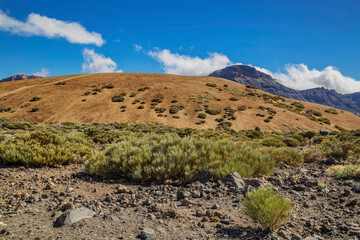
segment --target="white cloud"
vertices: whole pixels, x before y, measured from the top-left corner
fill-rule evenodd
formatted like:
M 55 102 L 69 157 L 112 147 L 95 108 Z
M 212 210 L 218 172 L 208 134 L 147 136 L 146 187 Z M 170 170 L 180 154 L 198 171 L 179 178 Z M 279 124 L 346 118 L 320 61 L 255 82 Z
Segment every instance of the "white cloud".
M 230 65 L 231 63 L 228 57 L 222 54 L 214 53 L 209 53 L 209 57 L 205 58 L 196 57 L 192 57 L 187 55 L 180 55 L 177 53 L 172 53 L 167 49 L 161 50 L 157 49 L 154 51 L 149 51 L 147 54 L 152 57 L 163 65 L 164 71 L 167 73 L 180 75 L 199 76 L 207 75 L 215 71 Z
M 42 68 L 40 72 L 36 72 L 31 74 L 32 75 L 43 77 L 45 77 L 49 76 L 49 72 L 50 73 L 48 69 L 44 68 Z
M 82 65 L 82 72 L 99 73 L 118 72 L 122 72 L 122 70 L 118 69 L 117 71 L 117 65 L 112 59 L 101 54 L 95 53 L 93 49 L 89 49 L 85 48 L 83 51 L 84 62 Z
M 140 45 L 136 44 L 134 45 L 136 53 L 137 52 L 139 52 L 144 48 Z
M 43 36 L 49 38 L 55 38 L 57 37 L 64 38 L 71 43 L 88 44 L 94 44 L 98 46 L 102 46 L 105 42 L 102 38 L 101 34 L 94 32 L 89 32 L 80 24 L 76 22 L 68 22 L 42 16 L 38 14 L 34 13 L 29 14 L 25 23 L 9 16 L 0 10 L 0 30 L 10 32 L 14 34 L 26 36 Z
M 299 90 L 302 90 L 314 88 L 323 87 L 327 89 L 332 89 L 340 93 L 344 94 L 356 92 L 360 92 L 360 82 L 350 77 L 343 76 L 341 72 L 332 66 L 329 66 L 322 70 L 312 69 L 311 71 L 306 64 L 290 64 L 285 66 L 285 73 L 279 72 L 273 73 L 266 69 L 254 66 L 256 69 L 270 75 L 274 78 L 280 83 L 288 87 Z

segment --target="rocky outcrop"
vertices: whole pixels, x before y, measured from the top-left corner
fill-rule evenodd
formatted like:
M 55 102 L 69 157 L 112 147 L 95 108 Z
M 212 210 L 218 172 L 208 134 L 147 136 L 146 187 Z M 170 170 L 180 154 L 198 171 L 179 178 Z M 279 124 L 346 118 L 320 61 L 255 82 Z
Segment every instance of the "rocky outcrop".
M 10 77 L 6 78 L 4 78 L 1 80 L 0 81 L 1 82 L 15 81 L 20 80 L 25 80 L 32 79 L 41 78 L 43 77 L 32 75 L 21 74 L 17 74 Z
M 330 90 L 323 88 L 317 88 L 305 90 L 295 90 L 287 87 L 279 83 L 269 75 L 261 72 L 250 66 L 244 65 L 233 65 L 217 71 L 213 72 L 209 76 L 224 78 L 230 80 L 246 85 L 250 85 L 270 93 L 288 98 L 320 104 L 348 111 L 360 116 L 360 93 L 356 93 L 344 95 L 336 92 L 335 90 Z

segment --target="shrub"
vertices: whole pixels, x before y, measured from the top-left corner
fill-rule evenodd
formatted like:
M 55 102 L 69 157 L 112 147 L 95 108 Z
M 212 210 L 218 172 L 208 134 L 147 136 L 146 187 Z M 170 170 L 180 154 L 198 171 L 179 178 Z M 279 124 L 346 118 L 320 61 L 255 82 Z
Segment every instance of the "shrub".
M 146 86 L 146 87 L 139 88 L 138 91 L 140 92 L 145 91 L 149 89 L 150 88 Z
M 283 147 L 287 145 L 280 139 L 272 136 L 268 136 L 262 140 L 261 143 L 263 146 L 270 147 Z
M 238 101 L 239 99 L 234 97 L 230 97 L 229 100 L 232 101 Z
M 92 92 L 88 91 L 83 94 L 86 96 L 92 94 L 90 93 Z
M 166 110 L 166 108 L 157 107 L 159 108 L 155 108 L 155 112 L 161 114 L 159 113 L 164 113 Z
M 28 130 L 32 128 L 33 127 L 31 123 L 25 121 L 19 120 L 15 120 L 17 121 L 5 121 L 2 125 L 3 128 L 12 129 L 17 129 Z
M 238 107 L 238 110 L 241 111 L 245 111 L 246 110 L 246 106 L 244 105 L 242 105 Z
M 168 134 L 162 135 L 150 134 L 140 138 L 131 138 L 119 144 L 113 145 L 103 151 L 99 152 L 86 162 L 86 171 L 91 174 L 95 174 L 104 177 L 110 177 L 115 178 L 124 177 L 132 180 L 141 181 L 163 181 L 169 179 L 181 180 L 186 182 L 194 177 L 198 173 L 205 170 L 209 170 L 214 177 L 218 179 L 232 172 L 237 171 L 242 177 L 249 177 L 255 175 L 266 175 L 271 174 L 275 163 L 270 157 L 270 155 L 259 151 L 250 147 L 242 147 L 230 140 L 226 139 L 222 140 L 199 138 L 182 138 L 174 134 Z
M 123 105 L 119 108 L 124 109 L 128 107 L 125 105 Z
M 121 95 L 116 95 L 112 97 L 112 102 L 121 102 L 125 101 L 125 98 Z
M 325 109 L 325 112 L 328 113 L 336 115 L 338 115 L 338 111 L 337 113 L 336 109 L 330 108 L 329 109 Z
M 288 165 L 296 165 L 303 162 L 304 161 L 303 156 L 298 153 L 298 152 L 291 148 L 285 147 L 280 147 L 278 148 L 272 148 L 269 152 L 272 157 L 277 163 L 282 162 Z
M 169 111 L 170 114 L 175 114 L 179 112 L 179 107 L 175 105 L 171 105 L 173 106 L 170 106 Z
M 298 102 L 295 102 L 291 103 L 291 105 L 299 109 L 304 109 L 305 107 L 303 103 Z
M 319 121 L 326 124 L 331 125 L 331 123 L 329 119 L 325 118 L 318 118 L 318 122 Z
M 134 93 L 131 93 L 129 97 L 134 97 L 139 93 L 136 92 L 132 92 Z
M 34 97 L 29 101 L 32 102 L 41 100 L 41 97 L 36 96 Z
M 258 88 L 251 85 L 246 85 L 246 88 L 249 89 L 258 89 Z
M 37 107 L 32 108 L 29 112 L 35 112 L 39 111 L 39 108 Z
M 283 142 L 289 147 L 295 147 L 300 146 L 300 141 L 297 139 L 292 137 L 288 137 L 284 139 Z
M 136 104 L 140 102 L 140 100 L 139 99 L 135 99 L 132 103 L 132 104 Z
M 204 113 L 199 113 L 197 117 L 201 119 L 206 119 L 206 114 Z
M 342 165 L 338 165 L 330 167 L 327 171 L 330 175 L 334 176 L 337 178 L 355 178 L 360 179 L 360 163 L 358 164 Z
M 216 109 L 208 108 L 204 111 L 207 113 L 211 115 L 217 115 L 221 113 L 221 110 L 220 109 Z
M 284 221 L 288 218 L 291 207 L 291 202 L 282 197 L 282 196 L 274 191 L 272 187 L 258 187 L 254 192 L 249 192 L 243 202 L 243 204 L 245 207 L 245 213 L 255 221 L 259 223 L 263 226 L 270 229 L 272 232 L 278 229 Z
M 61 81 L 63 82 L 58 82 L 54 84 L 58 86 L 59 85 L 66 85 L 66 81 Z
M 139 109 L 144 109 L 144 106 L 143 105 L 139 105 L 138 108 Z
M 113 84 L 109 83 L 111 84 L 108 84 L 102 87 L 102 89 L 110 89 L 114 88 Z
M 92 152 L 92 145 L 80 134 L 70 133 L 72 134 L 57 134 L 46 131 L 35 131 L 28 134 L 20 134 L 8 139 L 0 144 L 0 156 L 4 165 L 9 165 L 45 166 L 43 165 L 51 166 L 64 165 L 82 161 L 84 157 L 89 157 Z
M 214 83 L 206 83 L 206 86 L 212 87 L 216 87 L 218 86 Z
M 6 107 L 8 108 L 0 108 L 0 112 L 2 113 L 3 112 L 7 112 L 11 111 L 12 108 L 10 107 Z

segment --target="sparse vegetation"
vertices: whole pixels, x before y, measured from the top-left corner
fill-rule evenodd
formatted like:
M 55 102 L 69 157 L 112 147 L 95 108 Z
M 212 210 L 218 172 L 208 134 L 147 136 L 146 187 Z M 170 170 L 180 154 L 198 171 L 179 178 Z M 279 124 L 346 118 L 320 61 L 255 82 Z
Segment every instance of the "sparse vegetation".
M 66 85 L 66 81 L 61 81 L 63 82 L 58 82 L 54 84 L 58 86 L 65 85 Z
M 332 166 L 326 171 L 331 175 L 337 178 L 355 178 L 360 179 L 360 163 L 357 164 L 341 165 Z
M 206 86 L 211 87 L 216 87 L 218 86 L 214 83 L 206 83 Z
M 33 102 L 41 100 L 41 97 L 36 96 L 31 99 L 30 98 L 30 102 Z
M 103 89 L 113 89 L 114 88 L 113 84 L 109 83 L 111 84 L 104 85 L 102 88 Z
M 121 95 L 116 95 L 112 97 L 112 102 L 121 102 L 125 101 L 125 98 L 120 94 Z
M 211 115 L 219 115 L 221 113 L 221 109 L 218 109 L 208 108 L 204 111 L 207 113 Z
M 197 117 L 201 119 L 206 119 L 206 114 L 204 113 L 199 113 Z
M 245 211 L 247 215 L 253 219 L 254 221 L 259 223 L 266 228 L 268 228 L 273 232 L 279 228 L 284 221 L 288 218 L 291 207 L 291 202 L 282 197 L 279 193 L 274 192 L 273 188 L 271 187 L 259 187 L 254 191 L 248 193 L 243 203 L 245 207 Z

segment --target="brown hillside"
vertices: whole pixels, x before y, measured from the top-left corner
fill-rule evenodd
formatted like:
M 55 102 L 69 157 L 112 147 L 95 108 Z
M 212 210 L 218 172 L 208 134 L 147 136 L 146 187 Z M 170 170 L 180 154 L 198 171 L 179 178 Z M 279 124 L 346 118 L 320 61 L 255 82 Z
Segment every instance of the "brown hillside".
M 349 129 L 360 129 L 360 118 L 351 113 L 335 109 L 332 113 L 325 112 L 330 107 L 305 102 L 294 106 L 290 105 L 298 101 L 273 97 L 275 96 L 256 89 L 247 88 L 243 85 L 228 80 L 211 77 L 195 77 L 158 74 L 122 73 L 108 73 L 106 74 L 90 74 L 76 75 L 0 83 L 0 116 L 12 119 L 23 119 L 28 121 L 47 122 L 104 122 L 159 123 L 176 127 L 211 128 L 217 127 L 218 123 L 215 119 L 221 118 L 225 113 L 224 109 L 228 106 L 237 111 L 233 115 L 237 118 L 223 121 L 232 123 L 231 128 L 236 130 L 245 129 L 253 129 L 257 126 L 266 131 L 280 131 L 312 129 L 316 130 L 325 129 L 334 130 L 336 125 Z M 221 109 L 221 114 L 217 115 L 206 114 L 205 123 L 199 125 L 195 124 L 201 120 L 197 117 L 200 112 L 195 111 L 200 107 L 205 112 L 206 104 L 212 109 Z M 121 93 L 126 92 L 125 100 L 121 102 L 112 102 L 112 97 Z M 169 114 L 170 105 L 181 106 L 185 107 L 176 114 Z M 162 102 L 152 107 L 152 101 L 159 95 L 163 96 Z M 316 116 L 305 113 L 309 110 L 319 112 L 322 116 Z M 155 108 L 166 108 L 165 112 L 160 114 L 155 112 Z M 243 104 L 247 107 L 245 111 L 236 110 Z M 113 88 L 100 88 L 112 83 Z M 137 91 L 142 87 L 149 87 L 149 90 Z M 38 101 L 29 101 L 34 97 L 41 97 Z M 207 83 L 216 84 L 216 87 L 206 86 Z M 122 112 L 121 106 L 126 105 L 126 111 Z M 137 93 L 135 97 L 130 97 L 131 93 Z M 228 99 L 236 97 L 237 101 L 232 101 Z M 330 125 L 324 123 L 326 119 L 330 121 Z M 271 116 L 270 122 L 263 121 Z M 101 92 L 93 91 L 97 88 L 101 89 Z M 37 107 L 38 111 L 30 112 Z M 134 100 L 140 101 L 133 105 Z M 58 84 L 66 81 L 65 85 Z M 92 94 L 84 95 L 87 91 Z M 176 99 L 177 103 L 170 103 Z M 144 109 L 137 108 L 144 105 Z M 301 104 L 305 107 L 301 109 Z

